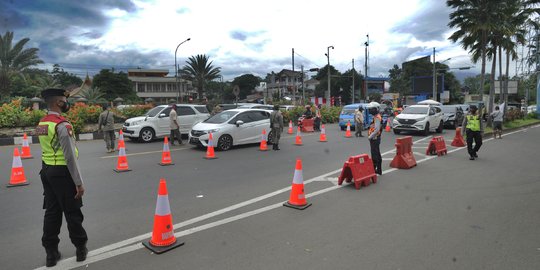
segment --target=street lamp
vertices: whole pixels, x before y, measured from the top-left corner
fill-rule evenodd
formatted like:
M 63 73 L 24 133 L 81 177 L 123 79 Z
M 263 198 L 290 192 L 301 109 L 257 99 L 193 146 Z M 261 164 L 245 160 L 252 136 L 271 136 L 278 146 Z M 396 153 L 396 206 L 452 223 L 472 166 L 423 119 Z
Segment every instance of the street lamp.
M 327 49 L 327 54 L 326 52 L 328 66 L 327 67 L 327 80 L 328 80 L 326 96 L 326 106 L 329 107 L 330 107 L 330 81 L 331 83 L 330 69 L 329 52 L 330 48 L 334 50 L 334 46 L 328 46 Z
M 435 56 L 436 50 L 434 46 L 433 51 L 433 100 L 438 101 L 437 96 L 437 84 L 436 67 L 436 63 Z M 450 58 L 447 59 L 441 62 L 442 63 L 443 63 L 452 59 Z
M 175 83 L 177 90 L 177 99 L 176 97 L 177 103 L 179 102 L 180 90 L 178 86 L 178 74 L 177 57 L 177 51 L 180 46 L 181 45 L 186 42 L 191 40 L 188 38 L 177 45 L 175 52 Z

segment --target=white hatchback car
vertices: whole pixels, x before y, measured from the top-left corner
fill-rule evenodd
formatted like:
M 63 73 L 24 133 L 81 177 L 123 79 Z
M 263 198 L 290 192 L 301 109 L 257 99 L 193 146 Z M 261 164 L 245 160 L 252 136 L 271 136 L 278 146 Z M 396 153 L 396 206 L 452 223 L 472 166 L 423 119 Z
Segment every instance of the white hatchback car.
M 189 144 L 207 147 L 209 139 L 209 133 L 212 133 L 215 147 L 219 150 L 225 151 L 236 145 L 256 143 L 260 142 L 263 129 L 266 130 L 268 143 L 271 144 L 272 135 L 270 131 L 270 110 L 258 109 L 232 109 L 219 113 L 204 121 L 195 125 L 189 134 Z
M 151 109 L 143 116 L 131 118 L 126 120 L 123 127 L 124 136 L 132 139 L 136 139 L 145 142 L 149 142 L 157 138 L 168 136 L 170 133 L 170 119 L 169 115 L 172 107 L 167 105 L 161 105 Z M 191 130 L 192 126 L 210 117 L 210 115 L 205 105 L 181 104 L 177 104 L 177 119 L 180 126 L 180 132 L 183 134 L 187 134 Z
M 396 116 L 392 122 L 392 127 L 395 134 L 400 134 L 401 131 L 418 131 L 423 132 L 423 135 L 428 135 L 430 131 L 435 131 L 438 133 L 442 133 L 444 125 L 443 114 L 441 107 L 436 105 L 412 105 L 405 108 L 400 114 Z

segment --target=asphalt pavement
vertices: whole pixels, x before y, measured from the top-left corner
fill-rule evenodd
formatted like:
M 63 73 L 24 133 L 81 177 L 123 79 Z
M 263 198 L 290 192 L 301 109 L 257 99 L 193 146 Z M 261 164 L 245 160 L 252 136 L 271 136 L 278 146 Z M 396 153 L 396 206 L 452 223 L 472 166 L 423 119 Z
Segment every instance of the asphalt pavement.
M 204 160 L 205 151 L 188 145 L 171 147 L 174 166 L 158 167 L 163 140 L 147 144 L 126 142 L 130 172 L 115 173 L 116 154 L 106 154 L 103 141 L 79 142 L 80 161 L 86 190 L 84 198 L 85 227 L 89 236 L 90 257 L 83 263 L 74 263 L 74 249 L 69 240 L 66 226 L 62 228 L 60 250 L 66 259 L 57 268 L 128 269 L 288 269 L 308 268 L 315 269 L 533 269 L 540 264 L 539 194 L 540 184 L 537 154 L 540 150 L 540 128 L 535 127 L 517 131 L 499 140 L 486 140 L 478 160 L 469 161 L 465 149 L 449 147 L 455 130 L 445 130 L 444 134 L 450 154 L 440 157 L 428 157 L 424 155 L 430 137 L 413 135 L 415 157 L 419 165 L 409 170 L 390 169 L 388 165 L 394 154 L 396 134 L 384 132 L 381 145 L 384 161 L 384 173 L 376 184 L 356 190 L 351 185 L 337 186 L 337 177 L 344 161 L 351 155 L 370 152 L 367 138 L 346 138 L 336 125 L 328 125 L 327 132 L 329 143 L 318 142 L 318 133 L 303 134 L 304 146 L 294 146 L 294 135 L 283 135 L 280 151 L 259 152 L 258 145 L 241 146 L 226 152 L 216 152 L 218 159 Z M 45 254 L 40 242 L 43 217 L 41 184 L 39 178 L 40 158 L 39 145 L 32 144 L 32 153 L 36 158 L 23 161 L 30 186 L 11 188 L 0 187 L 1 243 L 0 265 L 2 269 L 31 269 L 43 266 Z M 152 228 L 159 178 L 166 178 L 176 235 L 185 245 L 162 255 L 155 255 L 140 245 L 141 239 L 147 239 Z M 288 199 L 296 158 L 302 158 L 306 193 L 312 206 L 302 211 L 282 207 L 281 203 Z M 0 147 L 0 180 L 6 184 L 9 179 L 13 147 Z

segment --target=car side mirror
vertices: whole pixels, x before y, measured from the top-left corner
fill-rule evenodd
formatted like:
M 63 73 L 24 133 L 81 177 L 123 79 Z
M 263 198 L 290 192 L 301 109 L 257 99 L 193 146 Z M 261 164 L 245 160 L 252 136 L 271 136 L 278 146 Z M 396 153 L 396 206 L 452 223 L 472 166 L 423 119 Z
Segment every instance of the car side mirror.
M 436 112 L 430 111 L 429 115 L 435 115 L 435 113 Z
M 237 127 L 238 127 L 244 124 L 244 122 L 240 120 L 237 120 L 239 121 L 235 121 L 237 122 L 235 123 Z
M 162 113 L 160 115 L 159 113 L 159 118 L 163 118 L 166 117 L 166 114 Z

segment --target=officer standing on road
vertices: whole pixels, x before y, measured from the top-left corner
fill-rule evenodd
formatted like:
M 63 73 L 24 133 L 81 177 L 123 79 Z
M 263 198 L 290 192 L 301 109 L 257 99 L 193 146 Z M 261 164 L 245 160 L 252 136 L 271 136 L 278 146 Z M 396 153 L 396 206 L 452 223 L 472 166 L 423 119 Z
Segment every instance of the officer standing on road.
M 484 131 L 481 117 L 478 113 L 478 109 L 475 105 L 471 105 L 468 113 L 466 117 L 464 118 L 462 126 L 465 127 L 466 131 L 462 130 L 462 134 L 466 132 L 467 149 L 470 156 L 470 160 L 475 160 L 475 158 L 478 158 L 477 152 L 478 152 L 482 144 L 482 136 Z M 475 144 L 473 149 L 473 139 Z
M 47 104 L 48 110 L 48 115 L 41 119 L 36 129 L 42 150 L 42 167 L 40 174 L 44 190 L 44 206 L 45 210 L 42 243 L 46 251 L 46 267 L 54 266 L 61 257 L 58 247 L 60 230 L 62 225 L 62 213 L 65 216 L 70 239 L 76 248 L 76 261 L 85 261 L 88 252 L 86 245 L 88 237 L 82 225 L 84 217 L 81 211 L 82 203 L 82 197 L 85 192 L 78 162 L 78 151 L 75 144 L 75 138 L 72 126 L 61 114 L 69 111 L 69 104 L 67 100 L 68 93 L 62 89 L 46 89 L 40 93 Z
M 114 120 L 114 113 L 111 112 L 111 108 L 110 104 L 105 106 L 106 109 L 100 114 L 98 122 L 98 131 L 103 131 L 104 141 L 105 139 L 107 151 L 109 153 L 114 152 L 115 146 Z
M 362 106 L 358 106 L 360 107 L 355 111 L 355 136 L 358 137 L 363 137 L 362 132 L 364 119 L 363 110 L 364 110 Z
M 176 104 L 173 104 L 171 110 L 169 114 L 170 122 L 170 139 L 171 145 L 175 145 L 174 141 L 176 137 L 179 144 L 181 145 L 182 143 L 181 134 L 179 130 L 179 125 L 177 117 L 177 108 Z
M 376 102 L 370 102 L 367 107 L 368 111 L 373 117 L 373 118 L 368 131 L 368 138 L 370 143 L 371 153 L 371 157 L 373 161 L 375 172 L 380 175 L 382 175 L 382 159 L 380 151 L 380 147 L 382 126 L 382 118 L 379 112 L 380 105 Z
M 273 150 L 280 150 L 279 147 L 279 142 L 281 134 L 284 128 L 283 121 L 283 117 L 278 105 L 274 105 L 273 110 L 270 117 L 271 131 L 273 135 L 272 138 L 273 146 Z

